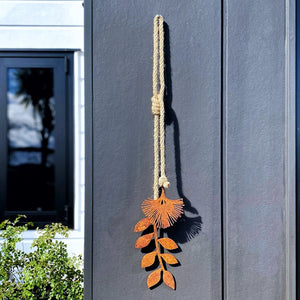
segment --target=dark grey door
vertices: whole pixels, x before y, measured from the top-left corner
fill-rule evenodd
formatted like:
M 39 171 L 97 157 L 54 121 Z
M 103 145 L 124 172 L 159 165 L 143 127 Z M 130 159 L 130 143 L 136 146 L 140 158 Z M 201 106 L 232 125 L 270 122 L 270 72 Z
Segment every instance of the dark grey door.
M 228 0 L 221 1 L 139 0 L 129 1 L 95 0 L 86 2 L 86 61 L 87 141 L 86 192 L 85 289 L 86 299 L 155 299 L 254 300 L 295 299 L 295 105 L 294 80 L 295 0 L 240 1 Z M 138 236 L 133 230 L 135 223 L 143 217 L 140 207 L 142 201 L 152 195 L 152 176 L 153 162 L 151 98 L 152 93 L 152 23 L 156 14 L 164 15 L 166 35 L 166 78 L 167 82 L 166 113 L 167 172 L 172 185 L 168 191 L 171 198 L 183 197 L 185 202 L 185 216 L 174 232 L 169 233 L 180 245 L 181 251 L 176 255 L 182 265 L 170 268 L 176 279 L 176 292 L 162 284 L 153 290 L 147 290 L 146 280 L 149 273 L 140 268 L 141 252 L 133 247 Z

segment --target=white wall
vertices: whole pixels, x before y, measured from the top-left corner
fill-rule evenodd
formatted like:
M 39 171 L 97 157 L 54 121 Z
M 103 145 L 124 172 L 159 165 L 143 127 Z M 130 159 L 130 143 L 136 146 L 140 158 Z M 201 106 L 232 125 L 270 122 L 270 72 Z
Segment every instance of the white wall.
M 6 1 L 0 0 L 0 51 L 3 49 L 79 49 L 75 52 L 74 59 L 74 112 L 75 152 L 75 182 L 74 187 L 75 191 L 74 208 L 74 213 L 75 227 L 66 241 L 67 242 L 70 253 L 83 254 L 84 234 L 84 187 L 85 183 L 84 178 L 84 100 L 84 68 L 83 41 L 83 1 L 73 0 L 10 0 Z M 29 231 L 24 234 L 24 241 L 21 247 L 28 249 L 35 235 L 35 231 Z
M 68 1 L 44 0 L 10 0 L 6 1 L 0 0 L 0 48 L 76 48 L 83 49 L 83 10 L 82 1 L 72 0 Z

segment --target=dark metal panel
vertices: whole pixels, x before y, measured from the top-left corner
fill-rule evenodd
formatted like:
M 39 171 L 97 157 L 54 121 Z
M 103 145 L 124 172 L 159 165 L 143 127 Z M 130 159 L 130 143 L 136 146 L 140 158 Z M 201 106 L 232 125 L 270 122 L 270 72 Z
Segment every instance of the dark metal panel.
M 87 77 L 93 73 L 93 78 L 88 77 L 87 108 L 87 211 L 85 256 L 86 262 L 86 299 L 169 299 L 222 299 L 221 245 L 220 137 L 221 93 L 221 1 L 145 1 L 139 0 L 122 2 L 114 0 L 93 1 L 93 36 L 86 37 L 87 63 Z M 143 217 L 140 207 L 142 200 L 152 195 L 152 119 L 150 99 L 152 90 L 152 22 L 155 14 L 162 14 L 166 20 L 167 84 L 167 171 L 172 185 L 168 192 L 170 197 L 175 198 L 179 195 L 185 198 L 186 217 L 173 237 L 179 242 L 182 252 L 176 254 L 181 263 L 180 267 L 170 267 L 177 281 L 177 292 L 172 291 L 163 285 L 152 291 L 146 288 L 146 279 L 149 273 L 140 268 L 141 252 L 133 248 L 138 235 L 133 230 L 134 224 Z M 86 17 L 90 17 L 91 1 L 85 4 Z M 86 34 L 92 29 L 89 18 L 86 22 Z M 93 275 L 93 294 L 90 287 L 91 271 Z M 91 201 L 91 180 L 93 180 L 93 205 Z
M 225 47 L 224 51 L 225 65 L 225 97 L 224 106 L 226 118 L 224 126 L 225 142 L 225 205 L 225 250 L 226 254 L 225 269 L 226 299 L 235 300 L 245 300 L 262 299 L 266 300 L 283 299 L 295 299 L 294 271 L 293 267 L 294 259 L 294 216 L 293 212 L 295 205 L 294 191 L 295 169 L 291 162 L 294 162 L 294 111 L 293 76 L 293 60 L 294 20 L 290 10 L 293 10 L 293 1 L 254 0 L 248 1 L 226 0 L 225 5 Z
M 296 0 L 296 60 L 296 138 L 296 172 L 296 193 L 297 197 L 296 208 L 296 213 L 297 217 L 296 224 L 296 231 L 297 235 L 296 242 L 296 278 L 297 282 L 296 287 L 296 299 L 300 299 L 300 1 Z
M 285 62 L 286 72 L 286 82 L 285 87 L 286 91 L 285 98 L 286 111 L 285 120 L 285 128 L 286 132 L 285 139 L 285 146 L 286 154 L 285 161 L 286 165 L 285 170 L 286 221 L 286 230 L 285 234 L 286 250 L 286 298 L 291 299 L 295 299 L 300 298 L 296 291 L 299 281 L 296 274 L 296 256 L 298 256 L 296 249 L 296 236 L 300 235 L 296 228 L 296 218 L 300 215 L 296 213 L 296 168 L 296 110 L 296 57 L 296 36 L 297 32 L 296 27 L 296 20 L 297 16 L 296 11 L 296 0 L 286 0 L 285 18 L 286 32 L 285 36 L 286 44 Z
M 93 49 L 92 28 L 93 17 L 92 14 L 92 6 L 93 0 L 84 0 L 84 40 L 85 48 L 84 57 L 85 79 L 85 231 L 84 254 L 84 299 L 87 300 L 93 299 L 92 292 L 92 281 L 93 259 L 93 196 L 92 198 L 93 190 L 93 123 L 93 82 L 92 53 Z

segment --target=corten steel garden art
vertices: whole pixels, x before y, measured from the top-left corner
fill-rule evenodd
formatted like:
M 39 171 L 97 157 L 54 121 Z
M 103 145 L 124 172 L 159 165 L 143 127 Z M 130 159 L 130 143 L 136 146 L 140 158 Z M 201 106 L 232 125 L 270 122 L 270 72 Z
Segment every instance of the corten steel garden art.
M 147 281 L 148 288 L 153 288 L 162 280 L 170 288 L 175 289 L 175 281 L 173 275 L 166 268 L 167 264 L 173 265 L 179 263 L 173 254 L 161 252 L 161 247 L 165 250 L 174 250 L 178 248 L 177 244 L 171 239 L 166 237 L 158 238 L 158 230 L 167 228 L 173 225 L 183 213 L 183 199 L 172 200 L 166 197 L 165 190 L 170 185 L 165 173 L 165 125 L 164 120 L 165 116 L 164 103 L 164 93 L 165 89 L 164 74 L 164 41 L 163 16 L 157 15 L 154 19 L 153 46 L 153 85 L 152 110 L 154 117 L 154 172 L 153 197 L 143 201 L 142 206 L 142 211 L 146 216 L 136 224 L 134 230 L 136 232 L 143 232 L 142 236 L 139 237 L 135 245 L 136 248 L 144 248 L 149 245 L 153 239 L 155 243 L 155 250 L 144 255 L 141 262 L 141 267 L 145 268 L 153 266 L 157 257 L 159 264 L 159 268 L 149 274 Z

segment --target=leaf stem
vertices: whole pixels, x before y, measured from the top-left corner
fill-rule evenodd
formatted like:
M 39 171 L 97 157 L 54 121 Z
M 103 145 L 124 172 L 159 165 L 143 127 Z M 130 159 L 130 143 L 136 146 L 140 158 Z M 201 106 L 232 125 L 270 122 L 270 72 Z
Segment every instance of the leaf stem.
M 164 265 L 162 261 L 160 250 L 158 242 L 158 236 L 157 227 L 155 223 L 153 224 L 154 232 L 154 238 L 155 242 L 156 250 L 160 265 L 163 271 L 165 271 L 165 269 Z

